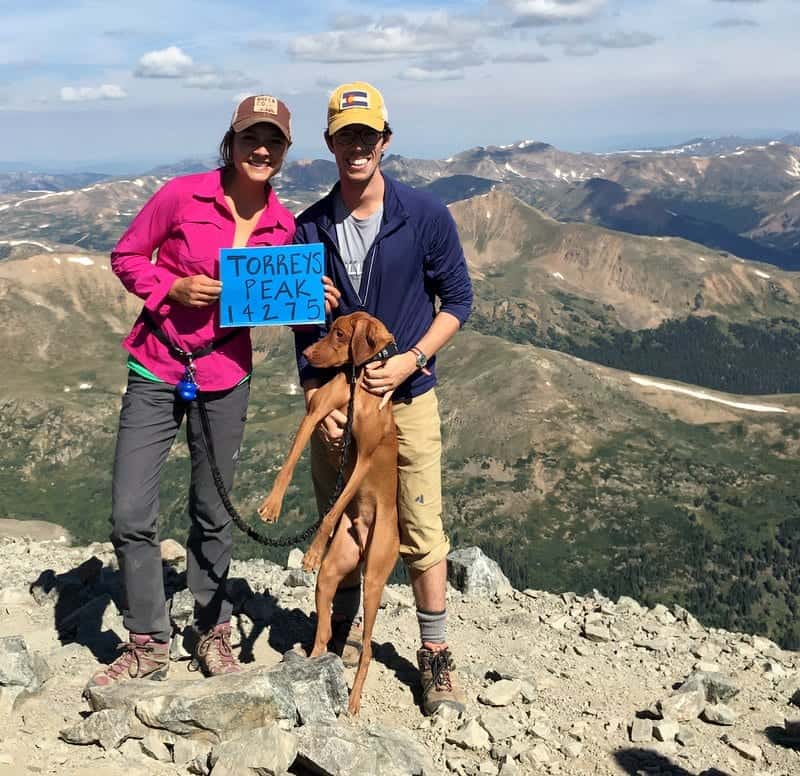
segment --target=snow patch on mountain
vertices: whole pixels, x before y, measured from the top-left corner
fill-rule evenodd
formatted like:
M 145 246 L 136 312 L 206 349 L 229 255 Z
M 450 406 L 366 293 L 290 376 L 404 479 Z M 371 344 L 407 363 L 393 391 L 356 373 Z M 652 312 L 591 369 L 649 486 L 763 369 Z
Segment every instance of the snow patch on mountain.
M 87 256 L 70 256 L 66 258 L 68 262 L 78 264 L 84 266 L 93 266 L 95 262 Z
M 773 405 L 760 404 L 745 402 L 738 402 L 720 398 L 705 391 L 698 391 L 676 385 L 661 382 L 638 376 L 630 375 L 631 381 L 644 387 L 649 387 L 690 396 L 706 401 L 714 402 L 739 409 L 765 413 L 787 413 L 786 409 Z
M 527 177 L 515 169 L 507 162 L 506 162 L 504 166 L 504 169 L 509 172 L 520 177 Z
M 48 252 L 52 253 L 54 249 L 50 247 L 39 242 L 28 240 L 0 240 L 0 244 L 8 245 L 13 247 L 20 245 L 33 245 L 39 247 Z

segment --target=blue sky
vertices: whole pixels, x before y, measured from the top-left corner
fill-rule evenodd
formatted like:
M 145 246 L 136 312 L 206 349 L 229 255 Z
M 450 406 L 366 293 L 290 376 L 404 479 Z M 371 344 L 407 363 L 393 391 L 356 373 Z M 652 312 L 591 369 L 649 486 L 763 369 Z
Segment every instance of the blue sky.
M 395 134 L 393 151 L 411 156 L 444 157 L 473 146 L 537 139 L 571 150 L 600 150 L 646 143 L 668 143 L 699 134 L 747 133 L 800 129 L 800 81 L 797 77 L 796 31 L 800 25 L 800 0 L 490 0 L 436 3 L 423 1 L 322 4 L 305 0 L 283 3 L 246 0 L 140 0 L 114 7 L 105 0 L 0 1 L 0 162 L 22 162 L 42 169 L 109 167 L 132 171 L 156 163 L 214 154 L 239 95 L 268 92 L 284 99 L 293 112 L 295 143 L 292 158 L 325 157 L 322 134 L 328 92 L 341 81 L 368 79 L 384 92 Z

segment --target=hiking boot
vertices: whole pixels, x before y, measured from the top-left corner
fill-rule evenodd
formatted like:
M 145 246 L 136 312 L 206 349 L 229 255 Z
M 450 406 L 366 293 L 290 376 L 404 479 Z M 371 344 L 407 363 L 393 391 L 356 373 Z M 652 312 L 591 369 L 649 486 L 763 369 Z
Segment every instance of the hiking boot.
M 195 650 L 195 660 L 198 666 L 206 676 L 215 676 L 241 672 L 242 667 L 233 653 L 231 645 L 231 627 L 229 622 L 218 624 L 212 629 L 201 635 Z
M 448 648 L 433 650 L 423 647 L 417 652 L 417 657 L 422 688 L 422 702 L 424 715 L 433 715 L 441 706 L 447 706 L 460 713 L 464 712 L 466 707 L 466 700 L 463 691 L 458 685 L 455 675 L 455 665 Z
M 131 633 L 129 642 L 121 643 L 118 648 L 122 651 L 121 655 L 103 670 L 95 674 L 86 685 L 85 691 L 93 688 L 109 686 L 119 681 L 131 679 L 141 679 L 162 680 L 166 679 L 169 666 L 169 644 L 155 641 L 151 636 Z
M 360 620 L 353 621 L 346 619 L 334 619 L 332 623 L 333 636 L 329 644 L 330 650 L 341 657 L 344 666 L 353 668 L 358 665 L 362 651 L 363 641 L 363 626 Z

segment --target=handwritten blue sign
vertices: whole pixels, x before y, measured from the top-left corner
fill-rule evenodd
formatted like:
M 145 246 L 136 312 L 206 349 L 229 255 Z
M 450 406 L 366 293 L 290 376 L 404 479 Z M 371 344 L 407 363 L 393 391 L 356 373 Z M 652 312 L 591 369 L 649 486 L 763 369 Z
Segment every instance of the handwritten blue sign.
M 320 243 L 313 244 L 224 249 L 220 251 L 220 279 L 222 283 L 220 302 L 220 323 L 221 327 L 244 326 L 292 325 L 325 322 L 324 293 L 321 279 L 324 272 L 324 246 Z

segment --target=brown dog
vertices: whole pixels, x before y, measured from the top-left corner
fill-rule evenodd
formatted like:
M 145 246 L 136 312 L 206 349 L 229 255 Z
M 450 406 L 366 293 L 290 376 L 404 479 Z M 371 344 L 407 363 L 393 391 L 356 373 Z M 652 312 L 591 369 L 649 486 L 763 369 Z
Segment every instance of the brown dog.
M 345 474 L 346 482 L 341 494 L 325 516 L 302 562 L 306 571 L 319 570 L 316 589 L 317 628 L 311 657 L 323 654 L 332 635 L 331 606 L 338 583 L 357 566 L 341 559 L 355 556 L 346 545 L 357 542 L 364 565 L 363 596 L 363 646 L 347 709 L 352 714 L 359 714 L 361 693 L 372 654 L 371 637 L 383 589 L 398 557 L 399 541 L 397 506 L 397 436 L 391 405 L 362 388 L 364 365 L 395 341 L 381 322 L 366 313 L 357 312 L 336 319 L 326 337 L 305 350 L 304 354 L 313 366 L 323 368 L 352 366 L 356 373 L 351 449 Z M 334 409 L 346 411 L 350 393 L 350 369 L 341 369 L 335 377 L 314 393 L 289 453 L 269 495 L 258 510 L 264 522 L 278 520 L 284 496 L 301 453 L 318 424 Z

